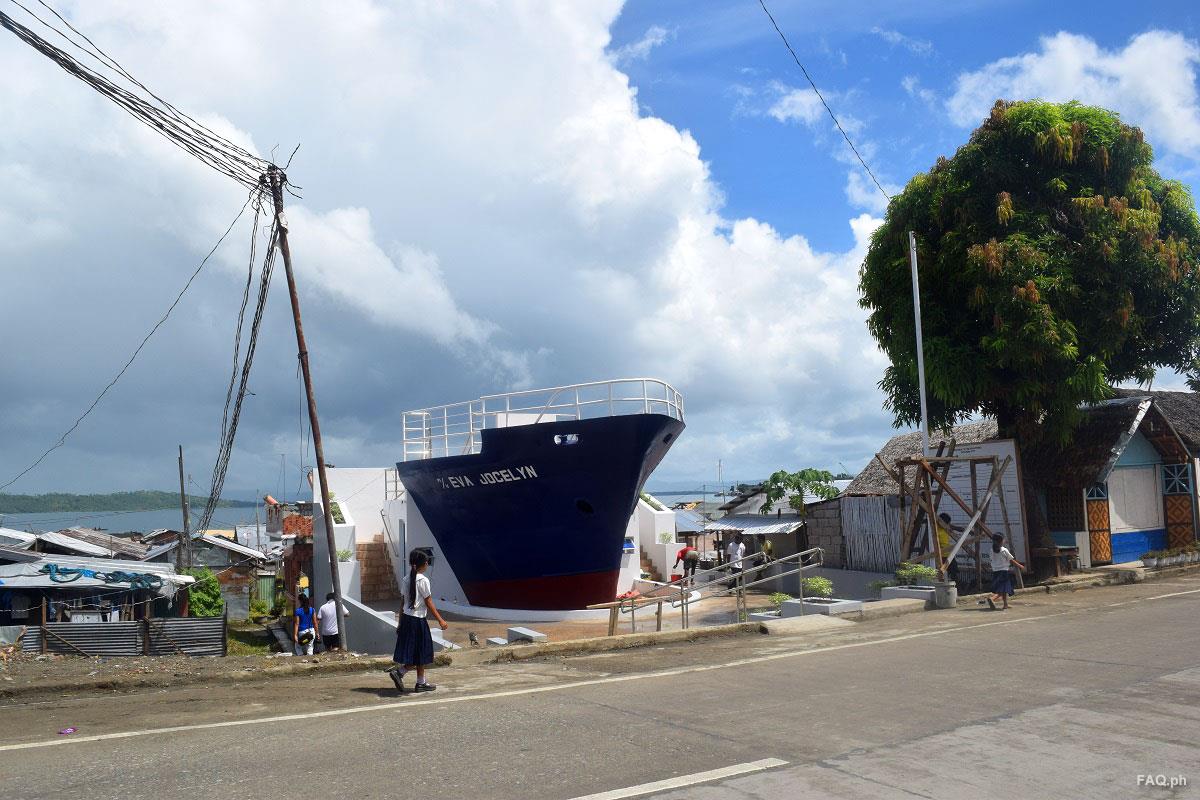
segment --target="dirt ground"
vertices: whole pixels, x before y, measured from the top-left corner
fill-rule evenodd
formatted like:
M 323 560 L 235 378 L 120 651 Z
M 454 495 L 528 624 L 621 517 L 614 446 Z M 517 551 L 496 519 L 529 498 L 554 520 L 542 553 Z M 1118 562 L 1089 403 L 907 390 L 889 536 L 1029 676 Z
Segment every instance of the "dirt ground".
M 0 697 L 31 685 L 60 685 L 75 682 L 102 686 L 106 678 L 128 680 L 132 675 L 143 686 L 164 686 L 217 679 L 251 679 L 265 676 L 255 674 L 285 666 L 306 664 L 335 669 L 355 669 L 353 662 L 370 660 L 365 655 L 340 652 L 297 657 L 271 652 L 270 641 L 264 628 L 248 625 L 230 625 L 230 656 L 201 658 L 182 656 L 129 657 L 106 656 L 102 657 L 28 653 L 9 651 L 0 663 Z M 499 622 L 475 619 L 446 613 L 450 626 L 446 633 L 447 640 L 470 648 L 468 633 L 474 632 L 482 644 L 487 637 L 506 637 L 506 628 L 521 625 L 546 634 L 549 641 L 562 641 L 603 636 L 607 633 L 607 619 L 548 622 Z M 732 598 L 724 597 L 705 600 L 691 609 L 691 626 L 698 627 L 737 622 L 736 601 Z M 655 615 L 652 607 L 636 612 L 635 620 L 625 613 L 619 619 L 617 634 L 631 633 L 635 622 L 638 633 L 655 630 Z M 663 614 L 663 630 L 681 628 L 679 610 L 666 607 Z M 751 611 L 772 605 L 764 593 L 750 596 L 747 606 Z

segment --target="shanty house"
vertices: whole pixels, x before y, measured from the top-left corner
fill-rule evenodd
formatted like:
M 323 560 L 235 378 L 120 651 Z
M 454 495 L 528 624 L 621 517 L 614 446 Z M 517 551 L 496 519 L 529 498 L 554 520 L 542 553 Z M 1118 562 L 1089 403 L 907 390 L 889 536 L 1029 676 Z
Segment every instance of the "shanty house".
M 1081 563 L 1094 565 L 1137 561 L 1144 552 L 1184 546 L 1195 541 L 1196 520 L 1195 481 L 1192 453 L 1162 410 L 1160 401 L 1150 396 L 1124 396 L 1093 406 L 1073 435 L 1070 448 L 1049 457 L 1026 459 L 1043 488 L 1040 498 L 1047 528 L 1056 544 L 1079 546 Z
M 1130 393 L 1083 409 L 1083 419 L 1065 449 L 1046 444 L 1019 452 L 1019 500 L 1009 506 L 1018 510 L 1031 557 L 1038 559 L 1053 555 L 1055 546 L 1078 548 L 1080 564 L 1087 566 L 1136 561 L 1145 551 L 1181 546 L 1196 539 L 1195 456 L 1161 408 L 1165 404 L 1156 397 Z M 845 545 L 847 567 L 883 569 L 881 562 L 898 560 L 899 524 L 898 484 L 877 461 L 870 462 L 835 502 Z M 994 419 L 957 426 L 939 436 L 956 440 L 960 452 L 998 443 Z M 894 436 L 878 455 L 889 467 L 899 459 L 919 456 L 921 448 L 918 432 Z M 1175 411 L 1196 426 L 1194 416 Z
M 220 585 L 228 616 L 237 619 L 248 618 L 250 601 L 258 590 L 258 572 L 268 558 L 265 553 L 221 536 L 215 536 L 207 534 L 192 535 L 190 560 L 194 567 L 206 566 L 215 574 Z M 174 562 L 179 541 L 179 532 L 163 530 L 150 535 L 150 541 L 160 543 L 151 550 L 150 560 L 162 562 Z M 272 597 L 265 597 L 269 604 Z

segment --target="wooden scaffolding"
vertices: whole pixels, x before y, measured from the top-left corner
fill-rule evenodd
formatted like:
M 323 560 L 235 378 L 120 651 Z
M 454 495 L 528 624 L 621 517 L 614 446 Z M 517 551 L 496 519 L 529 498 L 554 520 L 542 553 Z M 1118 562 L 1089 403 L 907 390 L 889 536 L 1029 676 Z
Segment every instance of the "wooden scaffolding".
M 1001 486 L 1003 476 L 1012 463 L 1012 457 L 1000 458 L 994 455 L 958 457 L 954 455 L 956 442 L 941 442 L 935 455 L 897 459 L 890 468 L 878 454 L 876 459 L 898 486 L 900 504 L 901 562 L 918 563 L 933 560 L 939 580 L 946 580 L 948 569 L 963 548 L 968 547 L 974 558 L 977 586 L 982 584 L 981 543 L 996 534 L 984 520 L 993 498 L 998 500 L 1004 527 L 1005 541 L 1011 544 L 1012 540 L 1008 512 Z M 941 539 L 936 533 L 940 505 L 947 496 L 970 520 L 961 531 L 949 530 L 952 545 L 949 552 L 943 552 Z M 970 502 L 950 485 L 949 473 L 956 464 L 966 464 L 970 475 Z M 981 497 L 978 476 L 980 465 L 991 466 L 988 484 Z

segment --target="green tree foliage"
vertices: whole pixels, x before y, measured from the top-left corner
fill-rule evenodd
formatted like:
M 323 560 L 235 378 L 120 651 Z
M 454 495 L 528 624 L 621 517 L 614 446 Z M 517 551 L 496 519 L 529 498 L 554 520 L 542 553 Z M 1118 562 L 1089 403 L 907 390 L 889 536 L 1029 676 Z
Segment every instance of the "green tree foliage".
M 814 468 L 806 468 L 795 472 L 777 471 L 770 476 L 762 488 L 767 498 L 759 513 L 770 513 L 775 503 L 782 499 L 790 492 L 789 505 L 803 517 L 805 513 L 804 504 L 813 498 L 830 499 L 837 496 L 839 491 L 832 483 L 834 477 L 832 473 Z
M 189 612 L 192 617 L 212 617 L 222 615 L 224 608 L 224 602 L 217 577 L 207 566 L 184 571 L 196 578 L 195 582 L 189 586 Z
M 1043 429 L 1061 441 L 1078 422 L 1078 405 L 1105 399 L 1116 382 L 1149 379 L 1160 366 L 1196 373 L 1200 337 L 1198 255 L 1200 228 L 1191 195 L 1179 182 L 1162 178 L 1151 166 L 1152 152 L 1139 129 L 1123 124 L 1114 112 L 1073 103 L 1030 102 L 997 102 L 989 117 L 952 159 L 941 158 L 929 172 L 915 177 L 890 203 L 884 224 L 874 235 L 860 274 L 861 304 L 870 311 L 868 327 L 892 362 L 880 384 L 898 426 L 920 421 L 907 232 L 915 230 L 918 246 L 930 426 L 944 428 L 976 412 L 995 417 L 1004 433 L 1032 442 Z

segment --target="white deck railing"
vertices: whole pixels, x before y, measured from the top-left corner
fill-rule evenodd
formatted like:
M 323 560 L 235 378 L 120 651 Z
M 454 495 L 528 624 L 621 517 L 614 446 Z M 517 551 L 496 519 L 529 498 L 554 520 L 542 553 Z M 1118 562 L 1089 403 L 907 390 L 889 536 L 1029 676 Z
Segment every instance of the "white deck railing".
M 481 446 L 480 433 L 483 429 L 637 414 L 661 414 L 684 421 L 683 397 L 673 387 L 661 380 L 650 378 L 627 378 L 485 396 L 476 400 L 404 412 L 403 417 L 403 461 L 478 453 Z

